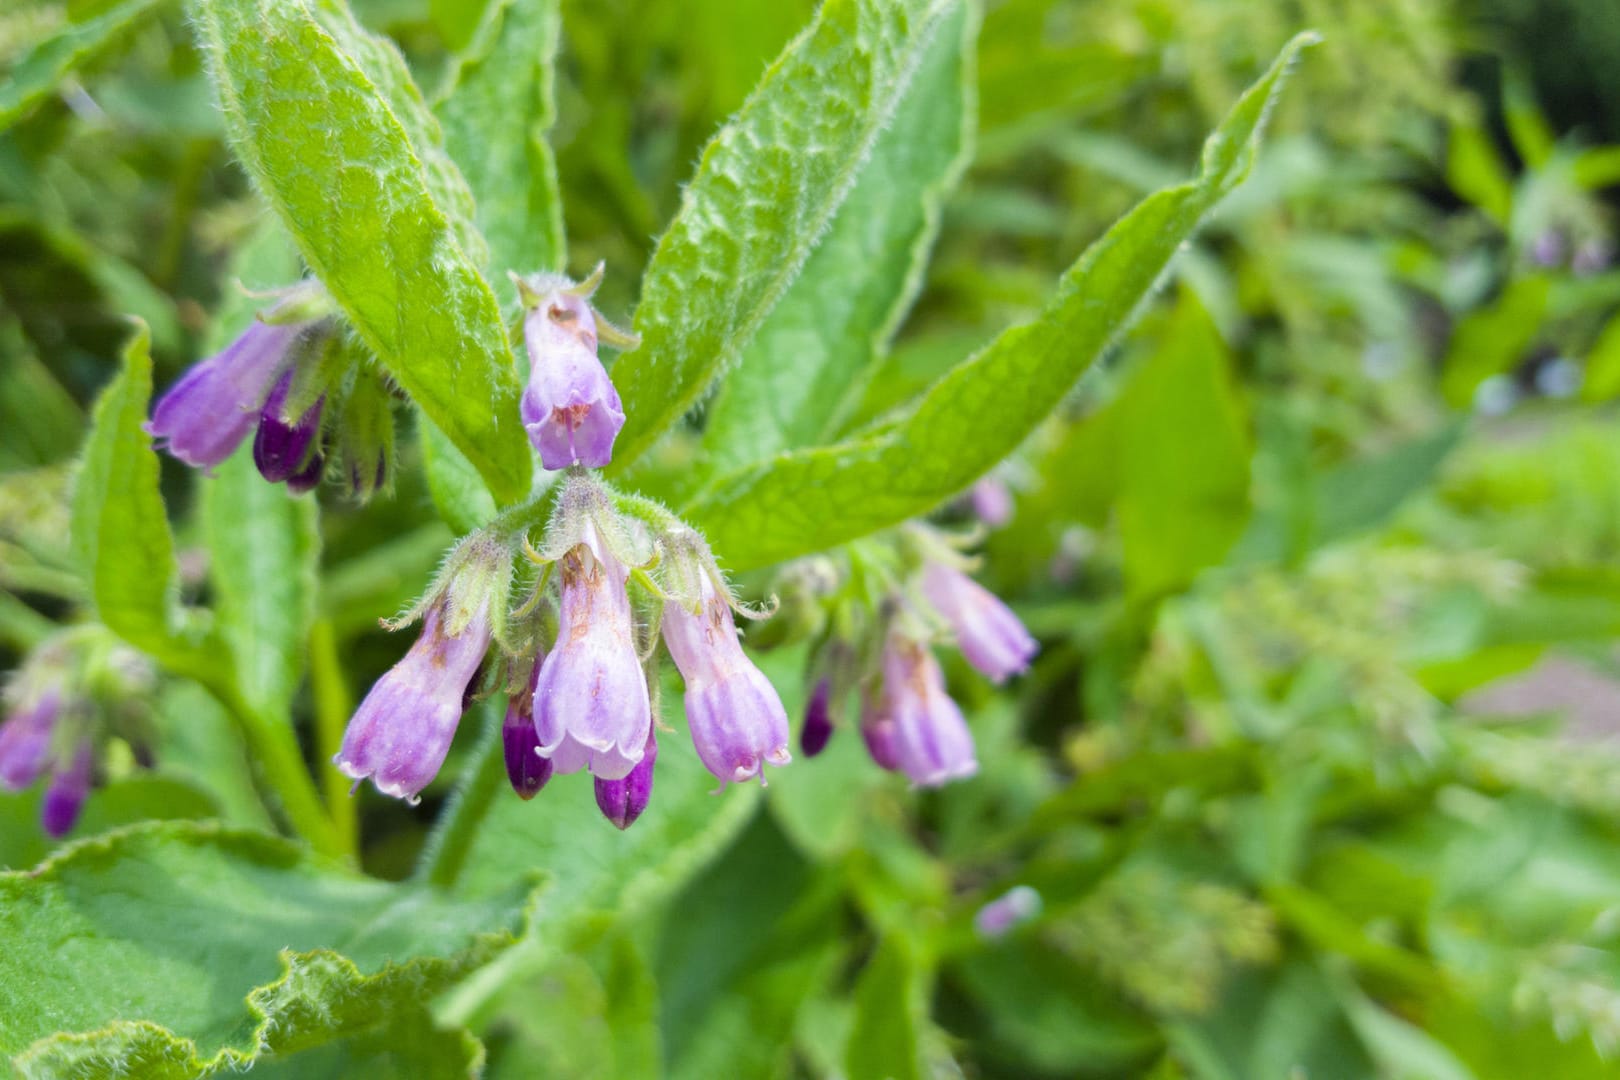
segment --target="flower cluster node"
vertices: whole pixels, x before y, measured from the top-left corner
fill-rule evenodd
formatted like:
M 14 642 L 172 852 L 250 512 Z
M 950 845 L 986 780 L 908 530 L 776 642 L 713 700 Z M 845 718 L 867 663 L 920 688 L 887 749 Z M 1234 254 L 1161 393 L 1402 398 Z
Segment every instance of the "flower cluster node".
M 160 447 L 192 467 L 210 471 L 231 456 L 252 431 L 254 464 L 267 481 L 286 484 L 295 494 L 314 490 L 326 473 L 330 453 L 340 452 L 349 493 L 362 501 L 385 485 L 392 446 L 392 416 L 387 389 L 378 375 L 356 360 L 343 341 L 332 300 L 318 282 L 307 281 L 270 295 L 276 299 L 223 351 L 193 365 L 158 401 L 145 428 Z
M 117 642 L 100 626 L 88 625 L 61 632 L 34 649 L 6 685 L 4 722 L 0 724 L 0 789 L 16 792 L 43 781 L 46 789 L 41 804 L 41 828 L 54 839 L 72 830 L 91 791 L 102 779 L 104 751 L 109 740 L 116 738 L 128 744 L 137 767 L 150 767 L 153 761 L 149 698 L 156 675 L 143 655 Z

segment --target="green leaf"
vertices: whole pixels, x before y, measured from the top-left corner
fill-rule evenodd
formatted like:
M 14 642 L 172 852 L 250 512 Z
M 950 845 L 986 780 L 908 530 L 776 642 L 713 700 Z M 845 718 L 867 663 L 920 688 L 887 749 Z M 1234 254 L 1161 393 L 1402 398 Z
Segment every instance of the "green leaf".
M 1182 300 L 1156 348 L 1132 378 L 1119 405 L 1121 446 L 1115 464 L 1120 476 L 1117 511 L 1126 578 L 1132 592 L 1146 596 L 1162 595 L 1189 584 L 1199 570 L 1219 562 L 1242 532 L 1248 516 L 1250 450 L 1246 418 L 1231 381 L 1230 358 L 1213 324 L 1189 291 Z
M 441 893 L 375 881 L 308 855 L 295 844 L 257 833 L 197 822 L 140 825 L 71 847 L 30 873 L 0 873 L 0 936 L 9 944 L 0 959 L 0 1050 L 31 1076 L 196 1076 L 207 1070 L 251 1064 L 263 1053 L 289 1053 L 373 1028 L 391 1013 L 418 1008 L 424 999 L 501 951 L 524 921 L 530 885 L 511 888 L 480 902 L 454 902 Z
M 417 429 L 425 476 L 430 494 L 441 518 L 458 535 L 463 535 L 487 523 L 496 515 L 497 509 L 494 498 L 476 470 L 463 454 L 424 416 L 419 416 Z
M 106 388 L 97 403 L 74 488 L 71 531 L 74 549 L 89 582 L 100 621 L 134 644 L 176 667 L 190 667 L 201 659 L 203 646 L 197 634 L 181 632 L 174 544 L 159 487 L 159 461 L 143 428 L 152 387 L 152 368 L 147 327 L 138 323 L 136 333 L 124 350 L 123 369 Z
M 724 478 L 687 509 L 728 563 L 738 569 L 764 565 L 834 545 L 928 511 L 959 491 L 1018 446 L 1133 317 L 1176 253 L 1211 208 L 1243 179 L 1254 160 L 1263 123 L 1294 59 L 1315 38 L 1303 34 L 1293 41 L 1205 144 L 1200 175 L 1191 182 L 1153 194 L 1116 225 L 1065 274 L 1055 296 L 1037 322 L 1011 329 L 937 382 L 910 413 L 837 445 L 787 453 Z
M 618 359 L 613 374 L 627 413 L 610 472 L 622 472 L 698 401 L 715 377 L 735 359 L 791 285 L 852 187 L 898 104 L 949 0 L 826 0 L 812 24 L 775 61 L 744 106 L 704 149 L 695 178 L 684 192 L 679 212 L 659 243 L 647 271 L 634 322 L 643 344 Z
M 846 1050 L 846 1070 L 851 1080 L 920 1080 L 929 1074 L 922 1060 L 922 1029 L 926 1023 L 927 974 L 919 963 L 912 946 L 901 937 L 887 937 L 859 977 L 854 990 L 855 1019 Z
M 399 55 L 326 7 L 323 20 L 305 3 L 194 1 L 191 8 L 203 50 L 212 65 L 227 126 L 242 161 L 295 240 L 306 261 L 334 295 L 365 344 L 505 502 L 528 494 L 532 457 L 518 418 L 519 383 L 496 297 L 477 267 L 485 253 L 469 224 L 471 202 L 466 186 L 436 143 L 436 125 L 406 75 Z
M 305 643 L 314 616 L 320 543 L 315 499 L 291 496 L 282 486 L 269 483 L 258 474 L 250 446 L 244 445 L 203 484 L 201 511 L 208 548 L 218 630 L 234 657 L 237 687 L 248 704 L 270 718 L 285 720 L 302 675 Z
M 888 128 L 881 134 L 854 187 L 799 276 L 745 348 L 739 366 L 727 376 L 705 425 L 705 444 L 711 469 L 730 470 L 787 449 L 822 444 L 835 436 L 859 403 L 871 369 L 916 295 L 939 225 L 941 204 L 954 185 L 970 153 L 973 121 L 973 47 L 977 25 L 977 8 L 965 2 L 950 9 L 928 46 Z
M 157 6 L 160 0 L 124 0 L 87 19 L 70 19 L 53 33 L 29 47 L 0 76 L 0 132 L 9 128 L 47 96 L 70 72 L 92 60 L 114 42 L 120 34 Z
M 458 163 L 477 201 L 476 222 L 491 250 L 485 269 L 492 274 L 564 269 L 565 251 L 562 211 L 554 158 L 546 136 L 555 120 L 553 73 L 560 23 L 557 0 L 499 0 L 488 7 L 470 45 L 456 59 L 434 108 L 444 130 L 446 151 Z

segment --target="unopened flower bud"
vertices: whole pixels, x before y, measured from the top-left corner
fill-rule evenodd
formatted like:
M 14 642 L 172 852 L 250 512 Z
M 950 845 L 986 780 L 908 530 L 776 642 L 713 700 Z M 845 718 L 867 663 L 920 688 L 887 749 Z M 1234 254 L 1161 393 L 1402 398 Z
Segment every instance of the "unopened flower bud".
M 1040 894 L 1028 885 L 1019 885 L 1011 889 L 1000 897 L 982 906 L 975 915 L 974 926 L 981 939 L 991 941 L 999 939 L 1017 927 L 1038 915 L 1042 906 Z
M 255 465 L 264 479 L 272 483 L 289 482 L 308 470 L 312 457 L 320 457 L 318 446 L 324 397 L 320 398 L 298 418 L 290 419 L 284 414 L 293 376 L 290 371 L 283 374 L 272 390 L 261 411 L 253 448 Z
M 1011 520 L 1014 510 L 1013 497 L 1006 483 L 996 476 L 988 475 L 978 480 L 970 490 L 969 499 L 974 514 L 987 526 L 995 528 L 1005 525 Z
M 0 786 L 10 791 L 19 791 L 32 785 L 48 770 L 51 762 L 51 746 L 62 711 L 61 694 L 54 686 L 41 691 L 37 697 L 11 711 L 4 724 L 0 726 Z
M 922 589 L 929 603 L 952 627 L 958 646 L 969 663 L 994 681 L 999 682 L 1026 669 L 1038 646 L 1015 614 L 999 599 L 961 571 L 938 560 L 929 560 L 922 570 Z
M 524 340 L 530 363 L 529 379 L 519 407 L 522 422 L 546 469 L 559 470 L 578 463 L 596 469 L 610 463 L 613 444 L 625 420 L 621 399 L 598 356 L 598 330 L 606 328 L 588 300 L 601 271 L 591 281 L 578 286 L 559 276 L 543 276 L 530 281 L 515 277 L 525 307 Z M 620 345 L 628 342 L 622 332 L 614 332 Z
M 342 482 L 346 484 L 352 499 L 363 502 L 387 486 L 390 462 L 393 454 L 394 428 L 391 394 L 383 379 L 374 371 L 362 370 L 357 373 L 352 385 L 344 396 L 335 429 L 335 439 L 340 460 Z
M 532 799 L 548 782 L 553 772 L 552 762 L 538 754 L 539 741 L 533 716 L 533 698 L 541 664 L 537 659 L 524 689 L 510 697 L 503 725 L 503 747 L 508 778 L 515 792 L 524 800 Z
M 823 677 L 817 681 L 807 705 L 800 741 L 801 749 L 806 757 L 815 757 L 825 748 L 833 733 L 830 705 L 831 685 L 830 679 Z
M 55 772 L 44 796 L 41 811 L 41 823 L 43 831 L 52 838 L 60 838 L 70 831 L 78 818 L 92 786 L 94 759 L 94 744 L 86 737 L 77 743 L 66 766 Z
M 655 729 L 649 728 L 644 754 L 641 760 L 625 778 L 614 780 L 597 777 L 594 782 L 597 805 L 607 819 L 621 830 L 627 829 L 642 813 L 650 801 L 657 750 Z
M 873 734 L 886 741 L 882 749 L 918 787 L 932 787 L 975 774 L 978 768 L 973 740 L 957 704 L 948 696 L 939 664 L 926 644 L 895 633 L 885 647 L 882 663 L 883 673 L 880 708 L 872 726 Z M 879 764 L 885 763 L 869 734 L 868 745 Z

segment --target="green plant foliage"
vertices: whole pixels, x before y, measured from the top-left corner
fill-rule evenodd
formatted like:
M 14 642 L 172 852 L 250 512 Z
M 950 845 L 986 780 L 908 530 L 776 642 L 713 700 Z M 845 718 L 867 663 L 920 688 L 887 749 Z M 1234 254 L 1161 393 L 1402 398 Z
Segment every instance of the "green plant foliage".
M 634 325 L 642 344 L 615 364 L 614 376 L 625 404 L 626 424 L 617 443 L 614 468 L 621 471 L 700 399 L 717 375 L 734 361 L 793 282 L 859 177 L 858 173 L 891 120 L 950 1 L 914 0 L 895 4 L 834 0 L 776 61 L 744 107 L 705 148 L 695 179 L 684 191 L 681 209 L 660 242 L 647 270 Z
M 962 489 L 1017 446 L 1122 329 L 1206 212 L 1247 174 L 1265 118 L 1292 62 L 1311 39 L 1299 38 L 1247 94 L 1205 146 L 1199 179 L 1153 195 L 1101 238 L 1066 274 L 1039 321 L 1010 330 L 945 376 L 905 415 L 841 444 L 788 454 L 721 479 L 689 509 L 736 566 L 763 565 L 826 547 L 926 511 Z
M 477 903 L 454 902 L 432 893 L 385 885 L 310 859 L 291 844 L 260 834 L 187 824 L 135 827 L 67 850 L 32 873 L 0 876 L 5 896 L 7 991 L 0 1045 L 28 1075 L 188 1075 L 300 1050 L 331 1038 L 375 1029 L 397 1002 L 408 1008 L 496 954 L 520 928 L 528 889 L 518 888 Z
M 87 11 L 69 12 L 67 24 L 37 42 L 5 66 L 4 81 L 0 86 L 0 132 L 10 127 L 53 91 L 64 78 L 77 67 L 93 60 L 97 53 L 109 47 L 119 34 L 159 5 L 159 0 L 122 0 L 124 2 L 89 6 Z
M 405 78 L 398 55 L 341 16 L 322 19 L 306 4 L 252 6 L 200 3 L 193 9 L 215 75 L 228 125 L 247 167 L 309 264 L 341 305 L 368 346 L 503 499 L 514 499 L 527 491 L 530 466 L 516 412 L 517 380 L 496 296 L 478 269 L 484 255 L 465 243 L 472 198 L 436 139 L 437 128 L 414 86 L 389 95 L 389 81 Z M 348 127 L 343 138 L 326 138 L 319 120 L 340 115 Z

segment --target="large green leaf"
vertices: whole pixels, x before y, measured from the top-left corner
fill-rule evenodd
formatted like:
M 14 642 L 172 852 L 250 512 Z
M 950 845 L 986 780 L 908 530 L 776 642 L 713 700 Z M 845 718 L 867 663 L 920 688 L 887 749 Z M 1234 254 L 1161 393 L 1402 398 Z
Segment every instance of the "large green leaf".
M 519 385 L 497 299 L 478 267 L 484 252 L 467 220 L 471 197 L 436 140 L 438 127 L 405 75 L 400 56 L 324 5 L 319 12 L 302 2 L 224 3 L 219 0 L 194 0 L 190 8 L 218 87 L 222 109 L 239 156 L 294 238 L 306 261 L 330 290 L 367 346 L 482 475 L 499 498 L 511 501 L 528 493 L 532 457 L 517 414 Z
M 1219 561 L 1243 531 L 1248 515 L 1250 449 L 1246 418 L 1231 382 L 1230 359 L 1212 322 L 1190 293 L 1185 293 L 1160 342 L 1131 380 L 1120 402 L 1119 492 L 1116 508 L 1126 576 L 1133 593 L 1156 596 L 1188 584 L 1198 571 Z
M 680 211 L 659 243 L 646 274 L 635 323 L 643 344 L 618 360 L 613 372 L 627 416 L 616 446 L 613 471 L 622 471 L 697 402 L 723 368 L 736 358 L 795 279 L 857 179 L 862 166 L 890 120 L 950 0 L 826 0 L 813 24 L 776 60 L 741 110 L 704 149 L 695 179 L 684 191 Z
M 251 446 L 244 446 L 217 470 L 217 475 L 203 483 L 202 509 L 219 632 L 235 657 L 236 685 L 247 703 L 267 716 L 285 718 L 302 675 L 305 640 L 314 615 L 320 540 L 314 498 L 291 497 L 282 487 L 263 480 L 254 465 Z
M 799 276 L 743 351 L 740 365 L 728 375 L 706 422 L 705 441 L 711 469 L 730 470 L 789 449 L 820 444 L 831 439 L 859 402 L 868 372 L 915 296 L 937 232 L 942 203 L 970 153 L 974 115 L 972 58 L 978 11 L 972 3 L 960 3 L 949 11 L 925 52 L 889 127 L 880 136 L 854 187 Z
M 73 493 L 72 542 L 90 584 L 96 610 L 101 621 L 137 646 L 178 667 L 194 667 L 202 653 L 202 638 L 181 630 L 174 545 L 159 487 L 159 461 L 143 428 L 152 387 L 152 369 L 147 328 L 141 323 L 124 351 L 122 371 L 107 386 L 96 405 Z
M 158 5 L 159 0 L 125 0 L 108 5 L 88 18 L 72 18 L 26 50 L 0 74 L 0 131 L 5 130 L 26 114 L 57 86 L 60 81 L 74 69 L 91 60 L 114 41 L 119 34 Z
M 1295 58 L 1315 37 L 1303 34 L 1289 44 L 1267 74 L 1251 88 L 1204 146 L 1200 175 L 1188 183 L 1153 194 L 1122 219 L 1065 274 L 1051 303 L 1035 322 L 1010 329 L 944 377 L 905 416 L 833 446 L 790 452 L 725 477 L 687 508 L 731 566 L 742 568 L 768 564 L 840 543 L 929 510 L 956 493 L 1014 449 L 1050 411 L 1135 314 L 1177 252 L 1212 207 L 1244 178 L 1253 163 L 1265 119 Z
M 476 221 L 490 248 L 487 270 L 497 276 L 507 271 L 563 270 L 565 253 L 562 214 L 555 161 L 546 136 L 555 119 L 552 72 L 559 32 L 558 0 L 499 0 L 489 5 L 469 47 L 458 56 L 434 109 L 444 128 L 446 150 L 459 165 L 477 200 Z
M 0 1049 L 29 1076 L 186 1076 L 313 1047 L 332 1039 L 374 1029 L 389 1015 L 419 1009 L 423 1000 L 510 944 L 524 920 L 530 885 L 519 883 L 479 902 L 453 901 L 442 893 L 369 879 L 307 855 L 299 846 L 262 834 L 201 823 L 153 823 L 77 844 L 31 872 L 0 874 L 0 940 Z

